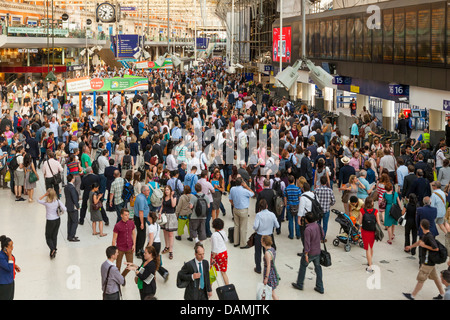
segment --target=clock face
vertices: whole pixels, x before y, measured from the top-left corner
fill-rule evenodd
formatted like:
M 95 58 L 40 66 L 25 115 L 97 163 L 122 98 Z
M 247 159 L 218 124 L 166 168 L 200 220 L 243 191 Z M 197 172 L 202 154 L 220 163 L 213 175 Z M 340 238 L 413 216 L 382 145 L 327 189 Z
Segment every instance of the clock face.
M 102 3 L 104 4 L 100 4 L 97 9 L 97 17 L 103 22 L 110 22 L 114 21 L 115 15 L 115 10 L 114 6 L 108 3 Z

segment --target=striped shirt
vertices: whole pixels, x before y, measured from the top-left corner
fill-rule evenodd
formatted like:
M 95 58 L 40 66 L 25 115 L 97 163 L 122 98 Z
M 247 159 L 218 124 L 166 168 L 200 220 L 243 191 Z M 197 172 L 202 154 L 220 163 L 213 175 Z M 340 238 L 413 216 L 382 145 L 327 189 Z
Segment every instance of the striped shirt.
M 78 161 L 74 161 L 67 164 L 67 167 L 69 174 L 75 175 L 79 175 L 79 163 Z
M 122 198 L 123 188 L 125 183 L 125 179 L 119 177 L 115 179 L 111 185 L 111 188 L 110 193 L 114 195 L 114 204 L 117 205 L 118 205 L 125 201 Z
M 324 213 L 329 212 L 332 205 L 333 206 L 336 202 L 336 200 L 333 192 L 331 188 L 323 185 L 317 188 L 316 188 L 314 192 L 316 196 L 318 201 L 320 204 L 322 208 Z
M 289 185 L 289 186 L 285 188 L 284 193 L 284 197 L 287 198 L 287 204 L 290 205 L 299 205 L 300 202 L 299 198 L 301 195 L 302 194 L 301 189 L 296 186 L 292 184 Z

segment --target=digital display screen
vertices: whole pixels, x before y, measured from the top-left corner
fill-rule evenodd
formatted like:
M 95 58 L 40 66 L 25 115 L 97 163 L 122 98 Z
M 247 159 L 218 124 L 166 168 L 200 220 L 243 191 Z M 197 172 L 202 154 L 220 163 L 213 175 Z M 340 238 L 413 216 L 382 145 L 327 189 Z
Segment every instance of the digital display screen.
M 411 113 L 413 118 L 420 118 L 421 116 L 421 112 L 417 110 L 412 110 L 412 111 Z
M 405 13 L 403 8 L 395 9 L 394 16 L 394 63 L 399 64 L 403 64 L 405 60 Z
M 417 46 L 416 48 L 417 40 L 417 9 L 406 9 L 405 18 L 405 27 L 406 31 L 405 36 L 405 60 L 406 64 L 415 64 L 417 61 Z
M 314 25 L 315 31 L 314 44 L 314 48 L 315 56 L 318 57 L 320 56 L 320 26 L 319 21 L 316 21 Z
M 354 19 L 352 18 L 348 18 L 347 21 L 347 60 L 353 61 L 354 60 L 355 50 L 355 36 Z
M 383 11 L 383 20 L 382 24 L 383 32 L 383 61 L 386 63 L 392 63 L 393 59 L 393 38 L 394 24 L 394 20 L 393 11 L 391 10 L 387 10 Z
M 333 20 L 333 58 L 338 59 L 339 59 L 340 53 L 339 49 L 340 39 L 340 28 L 339 20 Z
M 373 42 L 372 49 L 373 47 L 372 56 L 372 62 L 382 62 L 383 54 L 383 33 L 382 29 L 374 29 L 372 30 L 373 34 Z
M 450 66 L 450 7 L 448 4 L 447 9 L 447 67 Z
M 314 24 L 311 20 L 311 22 L 308 22 L 306 26 L 308 31 L 307 40 L 307 48 L 308 56 L 312 57 L 313 56 L 314 56 L 313 46 L 314 28 Z
M 321 48 L 320 52 L 320 56 L 323 58 L 324 58 L 328 55 L 326 54 L 327 50 L 327 38 L 326 27 L 326 23 L 325 21 L 321 21 L 320 24 L 320 48 Z
M 445 29 L 446 25 L 445 16 L 445 4 L 438 3 L 433 5 L 432 12 L 432 61 L 433 64 L 441 64 L 441 65 L 445 63 Z
M 346 60 L 347 58 L 347 25 L 346 20 L 345 18 L 341 18 L 340 21 L 340 59 L 342 60 Z
M 363 23 L 362 18 L 357 18 L 356 17 L 354 26 L 355 32 L 355 61 L 362 61 L 363 59 Z
M 418 10 L 418 39 L 417 43 L 418 51 L 418 63 L 427 63 L 431 62 L 431 48 L 430 44 L 431 36 L 431 10 L 428 8 Z

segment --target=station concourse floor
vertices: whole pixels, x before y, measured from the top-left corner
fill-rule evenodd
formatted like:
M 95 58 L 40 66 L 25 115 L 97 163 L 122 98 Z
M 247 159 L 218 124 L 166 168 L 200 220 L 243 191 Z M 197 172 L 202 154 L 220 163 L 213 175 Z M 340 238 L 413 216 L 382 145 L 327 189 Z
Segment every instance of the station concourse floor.
M 55 259 L 51 260 L 45 240 L 45 207 L 37 203 L 16 202 L 10 190 L 1 189 L 0 194 L 1 212 L 0 235 L 5 234 L 13 240 L 16 260 L 22 271 L 15 276 L 15 300 L 99 300 L 102 296 L 100 266 L 106 259 L 105 250 L 111 243 L 116 212 L 107 212 L 111 223 L 108 227 L 104 227 L 105 237 L 93 236 L 89 211 L 83 226 L 79 225 L 77 232 L 80 242 L 67 242 L 67 214 L 63 215 L 58 236 L 58 251 Z M 332 267 L 323 268 L 323 277 L 325 292 L 322 296 L 313 290 L 315 283 L 315 275 L 311 264 L 307 270 L 304 291 L 292 289 L 291 282 L 296 282 L 300 260 L 296 254 L 302 250 L 301 240 L 288 240 L 288 223 L 283 221 L 281 235 L 274 235 L 277 248 L 276 264 L 281 281 L 276 291 L 281 300 L 332 300 L 336 299 L 353 300 L 389 300 L 404 299 L 401 292 L 411 292 L 415 285 L 419 265 L 417 256 L 413 257 L 403 251 L 404 237 L 404 228 L 398 225 L 395 232 L 396 236 L 392 246 L 386 243 L 387 231 L 383 243 L 376 242 L 374 246 L 374 263 L 376 272 L 372 274 L 365 272 L 366 264 L 365 251 L 357 245 L 352 245 L 351 252 L 345 252 L 342 242 L 337 248 L 333 246 L 332 241 L 340 232 L 338 223 L 334 221 L 336 215 L 331 212 L 327 237 L 327 248 L 332 258 Z M 262 281 L 263 276 L 254 272 L 254 249 L 241 249 L 227 243 L 229 261 L 227 273 L 231 283 L 236 286 L 240 300 L 256 300 L 256 284 Z M 170 275 L 166 284 L 160 275 L 156 275 L 157 287 L 156 297 L 160 300 L 183 300 L 184 290 L 176 288 L 176 275 L 184 263 L 194 258 L 193 242 L 186 241 L 186 233 L 181 241 L 174 240 L 174 259 L 169 261 L 167 253 L 162 258 L 164 267 L 169 270 Z M 139 300 L 139 291 L 130 272 L 126 277 L 127 283 L 122 291 L 124 300 Z M 427 281 L 417 297 L 420 300 L 430 299 L 439 293 L 433 281 Z M 225 231 L 233 224 L 229 202 L 226 196 L 222 198 L 227 212 L 224 218 L 220 212 L 220 216 L 225 222 Z M 44 185 L 42 177 L 37 183 L 34 198 L 38 199 L 44 192 Z M 250 210 L 247 236 L 251 235 L 255 212 Z M 209 239 L 204 242 L 205 248 L 205 259 L 209 260 L 211 244 Z M 334 192 L 338 200 L 335 209 L 344 210 L 335 185 Z M 216 281 L 213 285 L 213 299 L 218 299 L 215 290 L 218 285 Z M 448 266 L 443 264 L 437 267 L 439 272 Z M 437 238 L 444 244 L 444 238 L 442 234 Z M 250 208 L 254 208 L 255 200 L 252 198 Z M 162 243 L 164 238 L 161 231 Z M 134 262 L 141 261 L 134 258 Z

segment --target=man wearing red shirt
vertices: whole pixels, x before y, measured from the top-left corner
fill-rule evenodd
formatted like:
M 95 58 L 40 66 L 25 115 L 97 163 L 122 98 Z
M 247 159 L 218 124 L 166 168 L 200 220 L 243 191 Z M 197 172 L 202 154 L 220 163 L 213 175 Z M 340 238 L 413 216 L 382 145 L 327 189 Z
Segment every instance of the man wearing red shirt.
M 112 246 L 116 246 L 118 250 L 118 256 L 116 261 L 116 265 L 120 272 L 122 263 L 122 259 L 125 254 L 126 261 L 132 263 L 133 261 L 133 254 L 135 250 L 136 238 L 136 230 L 135 225 L 133 221 L 129 219 L 129 211 L 124 208 L 121 211 L 121 220 L 114 226 L 113 233 Z M 124 278 L 130 270 L 125 269 L 122 274 Z

